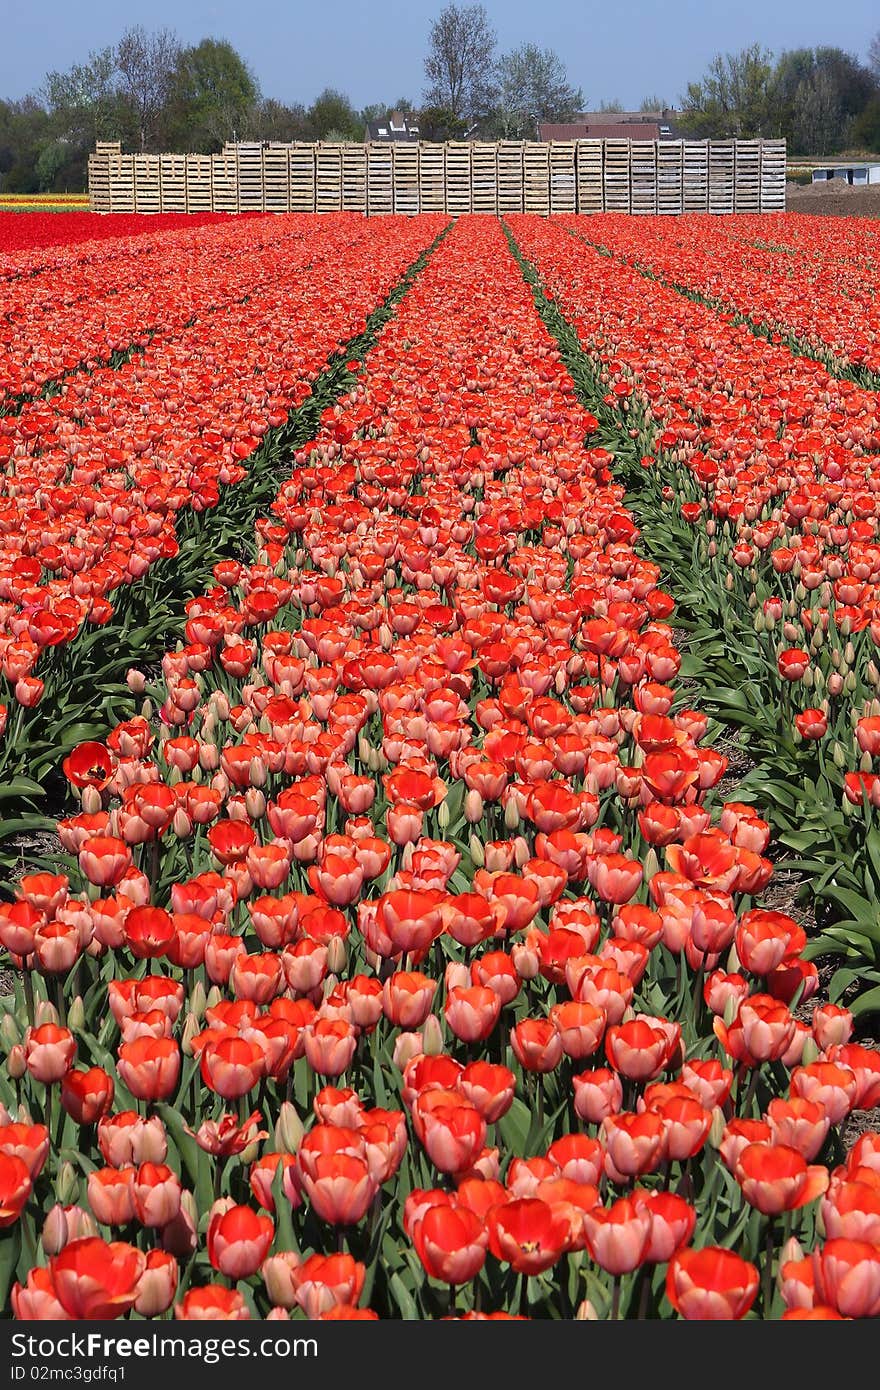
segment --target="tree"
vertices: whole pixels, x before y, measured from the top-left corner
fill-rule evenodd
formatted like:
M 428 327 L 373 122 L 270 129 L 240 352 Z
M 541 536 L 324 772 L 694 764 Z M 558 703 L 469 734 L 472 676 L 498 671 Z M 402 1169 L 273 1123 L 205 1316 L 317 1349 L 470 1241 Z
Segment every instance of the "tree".
M 280 142 L 304 141 L 311 138 L 311 131 L 305 107 L 299 102 L 289 106 L 271 98 L 265 98 L 253 108 L 248 121 L 247 130 L 248 137 L 254 140 Z
M 615 114 L 622 113 L 624 109 L 622 104 L 619 99 L 615 98 L 610 100 L 600 102 L 598 110 L 602 113 Z
M 125 31 L 116 47 L 115 54 L 116 67 L 120 75 L 120 89 L 132 107 L 137 125 L 139 147 L 142 153 L 155 144 L 157 122 L 169 99 L 180 55 L 180 45 L 175 34 L 170 29 L 161 29 L 149 35 L 139 24 Z
M 166 144 L 179 151 L 217 151 L 225 141 L 236 141 L 245 134 L 260 94 L 256 80 L 243 59 L 228 41 L 209 38 L 181 51 L 172 83 L 165 117 L 163 134 Z
M 322 140 L 349 141 L 363 139 L 363 124 L 347 95 L 333 88 L 327 88 L 316 98 L 306 115 L 312 139 Z
M 669 105 L 665 99 L 655 94 L 645 97 L 640 104 L 639 111 L 642 113 L 662 112 L 669 109 Z
M 459 6 L 449 3 L 431 25 L 429 36 L 429 52 L 423 63 L 427 84 L 425 94 L 427 105 L 447 109 L 455 120 L 475 121 L 491 110 L 494 94 L 492 81 L 496 35 L 490 24 L 486 10 L 482 4 Z
M 583 104 L 583 92 L 570 86 L 564 63 L 552 49 L 541 49 L 529 42 L 501 57 L 498 64 L 498 123 L 500 132 L 506 139 L 536 138 L 535 124 L 543 121 L 558 122 L 570 120 Z
M 880 81 L 880 31 L 878 31 L 873 38 L 870 44 L 868 52 L 868 64 L 871 70 Z
M 440 142 L 447 140 L 458 140 L 464 136 L 468 128 L 464 120 L 456 117 L 448 108 L 440 106 L 424 106 L 417 114 L 419 133 L 421 140 Z
M 738 53 L 715 56 L 701 81 L 689 84 L 685 95 L 681 100 L 682 111 L 680 121 L 690 134 L 702 138 L 757 138 L 768 134 L 773 126 L 773 54 L 758 44 L 754 44 Z
M 791 141 L 794 152 L 827 155 L 837 148 L 843 121 L 843 117 L 837 87 L 829 73 L 817 69 L 799 82 L 794 94 L 791 117 Z
M 875 153 L 880 153 L 880 97 L 874 97 L 866 106 L 854 123 L 853 132 L 853 137 L 858 146 Z
M 787 136 L 795 150 L 804 153 L 830 154 L 840 150 L 853 140 L 860 115 L 880 92 L 880 85 L 872 72 L 853 56 L 839 49 L 825 46 L 814 49 L 806 48 L 783 52 L 777 64 L 773 84 L 773 103 L 776 113 L 776 133 Z
M 46 77 L 41 95 L 47 106 L 58 136 L 73 144 L 91 148 L 97 140 L 123 138 L 125 133 L 125 118 L 115 79 L 117 75 L 115 52 L 112 47 L 90 52 L 86 63 L 76 64 L 66 72 L 51 71 Z

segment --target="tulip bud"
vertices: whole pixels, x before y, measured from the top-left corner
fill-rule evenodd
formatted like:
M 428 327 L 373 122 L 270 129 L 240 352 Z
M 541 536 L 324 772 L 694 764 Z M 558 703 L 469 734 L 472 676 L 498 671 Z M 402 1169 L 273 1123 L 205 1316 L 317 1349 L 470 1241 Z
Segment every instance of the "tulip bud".
M 266 810 L 266 795 L 256 787 L 249 787 L 245 793 L 245 804 L 249 819 L 254 822 L 261 820 Z
M 189 1001 L 189 1014 L 200 1020 L 204 1015 L 206 1004 L 206 992 L 204 986 L 200 980 L 197 980 L 190 990 Z
M 799 1063 L 803 1066 L 809 1066 L 819 1058 L 821 1054 L 820 1050 L 815 1040 L 812 1036 L 808 1036 L 805 1040 L 802 1055 Z
M 511 949 L 511 958 L 517 974 L 522 981 L 529 981 L 535 979 L 540 972 L 540 960 L 536 951 L 522 942 L 516 942 Z
M 290 1320 L 290 1313 L 284 1308 L 280 1306 L 273 1306 L 266 1316 L 266 1320 Z
M 143 673 L 135 668 L 131 668 L 127 671 L 125 679 L 127 686 L 132 693 L 137 695 L 143 693 L 146 687 L 146 679 Z
M 805 1258 L 804 1248 L 796 1237 L 791 1236 L 783 1243 L 779 1255 L 779 1272 L 778 1279 L 781 1284 L 781 1271 L 784 1265 L 790 1262 L 799 1262 Z
M 438 826 L 441 831 L 446 831 L 450 823 L 450 813 L 447 801 L 444 799 L 439 805 L 437 813 Z
M 262 1141 L 255 1140 L 249 1144 L 241 1151 L 240 1158 L 241 1163 L 245 1168 L 258 1157 Z
M 182 807 L 178 807 L 173 816 L 171 826 L 173 834 L 180 840 L 188 839 L 191 836 L 193 827 L 191 819 Z
M 347 949 L 344 939 L 338 936 L 333 936 L 328 944 L 327 965 L 328 970 L 335 976 L 340 976 L 345 970 L 347 963 Z
M 650 846 L 647 851 L 644 857 L 644 877 L 646 882 L 649 882 L 660 869 L 659 861 L 653 846 Z
M 69 1240 L 68 1222 L 64 1208 L 60 1203 L 56 1203 L 49 1211 L 45 1220 L 41 1237 L 43 1248 L 47 1256 L 52 1256 L 58 1254 Z
M 67 1026 L 73 1033 L 80 1032 L 84 1029 L 86 1022 L 84 1003 L 81 995 L 76 995 L 68 1008 L 67 1019 Z
M 200 1030 L 200 1022 L 193 1013 L 188 1013 L 186 1016 L 181 1036 L 181 1050 L 184 1055 L 189 1057 L 193 1056 L 193 1040 Z
M 274 1140 L 276 1151 L 292 1154 L 296 1154 L 305 1133 L 303 1124 L 292 1102 L 284 1101 L 280 1107 L 278 1116 L 274 1129 Z
M 483 867 L 485 860 L 483 845 L 476 834 L 471 834 L 469 842 L 470 855 L 473 862 L 476 867 Z
M 484 807 L 483 799 L 479 791 L 475 789 L 470 789 L 465 793 L 464 804 L 464 812 L 466 821 L 473 825 L 477 824 L 483 819 Z
M 206 1008 L 214 1008 L 222 1001 L 224 997 L 223 993 L 218 985 L 213 985 L 208 992 L 206 1002 Z
M 81 789 L 80 800 L 83 812 L 91 815 L 96 814 L 102 810 L 102 799 L 100 791 L 95 787 L 90 785 Z
M 713 1108 L 708 1140 L 712 1147 L 717 1148 L 720 1144 L 726 1124 L 725 1117 L 720 1105 Z
M 58 1201 L 63 1205 L 70 1205 L 75 1201 L 79 1185 L 76 1171 L 70 1161 L 64 1161 L 58 1167 L 55 1187 Z
M 506 829 L 510 831 L 518 830 L 521 820 L 518 804 L 514 797 L 510 797 L 507 802 L 504 808 L 504 824 Z
M 2 1043 L 4 1050 L 8 1052 L 21 1041 L 19 1030 L 15 1019 L 12 1014 L 6 1013 L 3 1017 L 2 1022 L 0 1022 L 0 1043 Z
M 59 1025 L 59 1018 L 57 1010 L 54 1005 L 47 1001 L 38 1001 L 35 1007 L 35 1026 L 38 1027 L 49 1023 Z
M 152 700 L 148 697 L 142 702 L 141 711 L 141 717 L 148 721 L 153 717 L 154 708 Z
M 740 1001 L 735 995 L 731 994 L 726 1001 L 723 1015 L 723 1019 L 725 1026 L 730 1027 L 738 1011 Z
M 413 1056 L 423 1055 L 424 1049 L 422 1033 L 412 1032 L 401 1032 L 396 1036 L 392 1057 L 393 1063 L 402 1073 Z
M 575 1320 L 598 1320 L 598 1313 L 593 1303 L 588 1299 L 584 1299 L 579 1305 L 575 1314 Z
M 432 1013 L 426 1018 L 422 1027 L 423 1047 L 426 1055 L 435 1056 L 443 1052 L 443 1036 L 442 1027 L 437 1016 Z

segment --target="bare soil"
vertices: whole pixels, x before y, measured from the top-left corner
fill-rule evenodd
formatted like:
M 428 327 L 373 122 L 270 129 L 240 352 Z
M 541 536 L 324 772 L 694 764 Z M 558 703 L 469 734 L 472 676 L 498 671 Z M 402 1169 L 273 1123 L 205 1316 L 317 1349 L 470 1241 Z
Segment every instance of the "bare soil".
M 790 183 L 786 184 L 786 206 L 788 211 L 823 216 L 879 218 L 880 214 L 880 184 L 863 187 L 855 187 L 836 181 L 805 185 Z

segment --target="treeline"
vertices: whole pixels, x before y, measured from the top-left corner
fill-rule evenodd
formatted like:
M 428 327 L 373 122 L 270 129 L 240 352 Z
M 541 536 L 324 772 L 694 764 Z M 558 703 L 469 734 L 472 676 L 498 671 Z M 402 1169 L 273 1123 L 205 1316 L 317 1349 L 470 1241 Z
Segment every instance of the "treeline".
M 139 26 L 128 29 L 117 43 L 94 52 L 65 72 L 49 72 L 39 92 L 17 101 L 0 101 L 0 189 L 10 192 L 71 191 L 85 188 L 87 159 L 97 140 L 119 139 L 126 149 L 147 152 L 217 151 L 227 140 L 363 140 L 367 124 L 400 109 L 416 120 L 423 139 L 470 138 L 535 138 L 540 121 L 567 122 L 585 107 L 584 93 L 570 83 L 564 61 L 552 50 L 530 42 L 502 55 L 484 6 L 447 4 L 430 26 L 423 66 L 423 91 L 418 102 L 405 96 L 357 109 L 343 92 L 328 88 L 309 105 L 266 97 L 245 59 L 226 41 L 210 37 L 186 47 L 167 28 L 149 33 Z M 655 95 L 644 98 L 642 110 L 670 109 L 679 131 L 695 138 L 787 137 L 791 154 L 831 155 L 848 148 L 880 152 L 880 34 L 876 35 L 863 60 L 834 47 L 791 49 L 776 57 L 758 45 L 714 58 L 706 73 L 674 103 Z M 607 100 L 595 104 L 610 113 L 621 109 L 619 101 Z
M 697 138 L 757 138 L 786 137 L 791 154 L 827 156 L 847 149 L 880 152 L 880 33 L 876 34 L 863 61 L 836 47 L 803 48 L 784 51 L 778 58 L 755 44 L 735 54 L 717 55 L 700 81 L 689 84 L 683 97 L 679 125 Z

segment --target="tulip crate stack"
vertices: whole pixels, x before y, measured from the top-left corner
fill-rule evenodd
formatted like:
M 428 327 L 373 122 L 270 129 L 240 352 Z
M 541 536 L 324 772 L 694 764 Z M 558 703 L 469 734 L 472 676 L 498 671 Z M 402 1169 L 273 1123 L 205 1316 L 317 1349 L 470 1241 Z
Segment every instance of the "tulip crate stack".
M 266 211 L 285 213 L 290 210 L 290 181 L 288 149 L 286 145 L 279 143 L 270 143 L 263 148 L 263 166 L 264 206 Z
M 575 165 L 576 143 L 572 141 L 553 141 L 550 145 L 550 210 L 552 214 L 574 213 L 576 209 L 576 170 Z
M 609 211 L 630 213 L 630 140 L 609 140 L 604 141 L 603 178 L 604 210 Z
M 708 144 L 704 142 L 685 142 L 683 148 L 683 191 L 682 208 L 683 212 L 706 212 L 708 208 Z
M 577 210 L 581 214 L 597 213 L 603 211 L 603 160 L 602 141 L 597 139 L 584 139 L 576 141 Z
M 320 213 L 338 211 L 342 209 L 342 163 L 341 146 L 337 144 L 319 143 L 316 147 L 316 211 Z
M 524 184 L 523 195 L 525 212 L 546 216 L 550 213 L 550 145 L 545 143 L 528 142 L 524 143 Z
M 419 153 L 419 199 L 421 212 L 445 212 L 445 194 L 444 149 L 442 144 L 420 143 L 418 147 Z
M 462 142 L 447 142 L 445 150 L 446 210 L 451 216 L 469 214 L 472 210 L 471 179 L 471 144 Z
M 289 161 L 290 210 L 302 213 L 313 213 L 315 209 L 315 146 L 310 143 L 298 143 L 288 147 Z
M 735 141 L 734 176 L 735 212 L 760 212 L 761 176 L 761 141 Z
M 732 214 L 734 210 L 735 196 L 735 158 L 734 143 L 729 141 L 711 141 L 709 145 L 708 196 L 708 212 L 715 214 Z
M 631 213 L 643 215 L 654 215 L 657 211 L 657 142 L 649 140 L 632 140 L 631 144 L 630 159 L 631 197 Z
M 782 140 L 762 141 L 761 148 L 761 183 L 760 212 L 785 210 L 786 174 L 786 142 Z
M 366 148 L 362 145 L 347 145 L 342 146 L 342 207 L 344 211 L 365 214 L 367 210 L 367 169 Z
M 500 214 L 523 211 L 523 182 L 524 166 L 523 143 L 518 141 L 501 141 L 497 148 L 498 210 Z
M 160 174 L 161 204 L 163 213 L 187 213 L 186 181 L 186 156 L 178 154 L 162 154 L 160 158 Z
M 374 142 L 369 145 L 367 151 L 367 205 L 368 215 L 389 214 L 393 212 L 393 177 L 392 150 L 390 145 Z
M 657 145 L 657 210 L 658 214 L 677 215 L 682 212 L 683 198 L 683 144 L 679 141 L 660 141 Z
M 89 208 L 91 212 L 104 214 L 110 212 L 110 193 L 111 187 L 109 161 L 112 154 L 121 152 L 121 143 L 113 141 L 104 142 L 98 141 L 94 153 L 88 157 L 88 167 Z
M 474 142 L 471 151 L 472 198 L 472 212 L 496 215 L 498 208 L 497 165 L 497 147 L 494 143 Z
M 132 157 L 135 202 L 138 212 L 157 213 L 161 211 L 161 175 L 160 156 L 141 154 Z
M 211 181 L 212 155 L 188 154 L 186 158 L 186 188 L 187 210 L 190 213 L 212 211 L 212 192 Z
M 109 156 L 110 196 L 110 213 L 134 213 L 138 205 L 136 192 L 133 156 L 114 153 Z M 161 211 L 161 202 L 157 201 L 156 207 L 148 210 Z
M 237 145 L 238 208 L 238 212 L 264 211 L 263 162 L 261 144 L 255 142 Z
M 393 209 L 396 214 L 414 215 L 419 213 L 419 161 L 417 144 L 394 143 L 392 149 Z
M 214 212 L 238 213 L 238 190 L 237 161 L 235 156 L 223 153 L 212 158 L 212 199 Z

